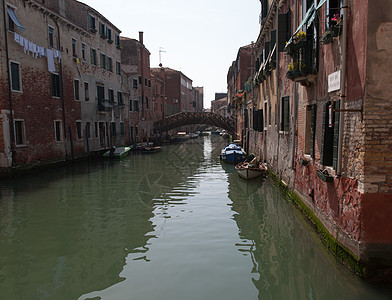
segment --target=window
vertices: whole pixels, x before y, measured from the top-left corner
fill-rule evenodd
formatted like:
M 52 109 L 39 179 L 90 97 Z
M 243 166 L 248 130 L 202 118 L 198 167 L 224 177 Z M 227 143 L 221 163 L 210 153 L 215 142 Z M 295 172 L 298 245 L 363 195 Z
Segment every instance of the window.
M 114 102 L 114 91 L 112 89 L 108 89 L 108 94 L 109 102 Z
M 147 88 L 147 78 L 145 78 L 145 85 Z
M 149 78 L 148 83 L 148 87 L 151 87 L 151 80 Z
M 95 137 L 98 138 L 98 124 L 99 123 L 95 122 Z
M 17 146 L 20 145 L 24 145 L 25 143 L 25 124 L 23 120 L 15 120 L 14 122 L 15 138 L 15 142 Z
M 62 139 L 62 122 L 59 120 L 55 120 L 54 123 L 55 139 L 56 142 L 58 142 L 62 141 L 63 137 Z
M 120 122 L 120 132 L 121 136 L 124 136 L 125 135 L 125 131 L 124 122 Z
M 86 47 L 85 43 L 83 43 L 81 44 L 82 54 L 82 58 L 85 62 L 86 60 L 86 52 L 85 54 Z
M 21 79 L 21 71 L 20 64 L 16 62 L 12 62 L 11 60 L 10 65 L 11 87 L 12 91 L 20 91 L 22 90 Z
M 89 86 L 88 82 L 84 82 L 84 89 L 85 101 L 89 101 Z
M 320 161 L 322 165 L 327 166 L 332 166 L 337 170 L 338 145 L 339 139 L 339 112 L 333 113 L 334 105 L 340 106 L 339 101 L 335 101 L 333 106 L 330 101 L 324 105 L 323 114 L 322 132 L 321 153 Z
M 137 79 L 133 79 L 133 88 L 136 89 L 138 88 L 138 80 Z
M 77 138 L 79 140 L 83 139 L 82 138 L 82 122 L 80 121 L 76 121 Z
M 93 48 L 90 49 L 91 60 L 91 64 L 96 66 L 97 64 L 96 50 Z
M 76 100 L 80 100 L 79 85 L 79 81 L 78 79 L 74 79 L 74 99 Z
M 138 79 L 139 84 L 142 84 L 142 78 L 139 74 Z
M 315 104 L 311 105 L 306 106 L 306 114 L 305 135 L 305 148 L 304 146 L 305 151 L 304 152 L 314 158 L 315 156 L 315 135 L 316 125 L 317 105 Z
M 149 109 L 149 100 L 147 96 L 145 97 L 146 103 L 146 109 Z
M 91 124 L 90 122 L 86 122 L 86 136 L 87 138 L 91 138 Z
M 113 71 L 113 67 L 112 58 L 108 57 L 107 58 L 107 70 L 111 72 Z
M 267 17 L 268 11 L 268 0 L 261 0 L 261 12 L 260 19 Z
M 96 32 L 96 22 L 95 17 L 94 17 L 90 15 L 88 15 L 89 26 L 89 30 L 94 33 Z
M 51 93 L 52 97 L 60 97 L 60 76 L 57 74 L 51 73 Z
M 122 92 L 119 92 L 118 90 L 117 94 L 118 106 L 120 106 L 124 105 L 122 96 Z
M 50 26 L 48 28 L 48 36 L 49 46 L 50 48 L 54 48 L 54 28 Z
M 116 73 L 117 75 L 121 75 L 121 66 L 120 62 L 116 61 Z
M 289 121 L 290 123 L 290 117 L 289 96 L 282 98 L 281 107 L 281 131 L 289 131 L 289 125 L 290 127 Z
M 115 44 L 117 48 L 120 48 L 120 38 L 118 34 L 115 34 Z
M 139 111 L 139 101 L 138 100 L 134 100 L 134 111 L 137 112 Z
M 326 28 L 329 29 L 329 28 L 337 23 L 338 19 L 340 19 L 341 13 L 340 11 L 342 6 L 342 0 L 327 0 L 326 3 Z
M 101 37 L 101 38 L 105 38 L 106 37 L 105 26 L 103 23 L 99 22 L 99 33 Z
M 102 69 L 106 69 L 106 55 L 102 53 L 100 55 L 100 59 L 101 67 Z
M 133 110 L 133 103 L 132 99 L 129 99 L 129 111 L 132 112 Z
M 76 39 L 72 38 L 72 55 L 75 57 L 77 57 L 76 48 Z
M 110 28 L 106 28 L 106 36 L 109 43 L 112 43 L 112 32 Z

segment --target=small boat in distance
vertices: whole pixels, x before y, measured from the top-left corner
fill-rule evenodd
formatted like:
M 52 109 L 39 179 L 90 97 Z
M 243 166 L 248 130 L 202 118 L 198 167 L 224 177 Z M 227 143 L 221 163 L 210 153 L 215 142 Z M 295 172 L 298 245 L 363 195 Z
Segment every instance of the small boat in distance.
M 190 139 L 190 136 L 185 132 L 178 132 L 176 135 L 171 138 L 171 142 L 180 142 Z
M 127 156 L 129 152 L 131 149 L 131 147 L 114 147 L 104 153 L 103 156 L 103 157 L 108 158 L 121 158 Z
M 239 176 L 247 180 L 259 177 L 260 176 L 266 176 L 268 172 L 266 164 L 258 162 L 257 159 L 255 161 L 249 162 L 242 162 L 236 165 L 235 168 Z
M 147 146 L 149 147 L 145 147 L 142 149 L 142 153 L 145 154 L 150 154 L 158 152 L 162 150 L 162 147 L 158 146 Z
M 246 153 L 243 149 L 243 148 L 233 143 L 231 143 L 221 150 L 220 158 L 224 161 L 228 163 L 238 164 L 240 162 L 244 161 L 246 158 Z

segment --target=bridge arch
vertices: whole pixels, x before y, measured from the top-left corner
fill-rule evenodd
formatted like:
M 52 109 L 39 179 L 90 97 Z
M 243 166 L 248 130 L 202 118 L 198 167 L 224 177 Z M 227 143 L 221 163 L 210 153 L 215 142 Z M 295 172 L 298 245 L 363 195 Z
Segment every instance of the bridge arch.
M 166 117 L 163 119 L 157 121 L 153 123 L 154 130 L 162 132 L 166 131 L 183 126 L 201 124 L 205 124 L 221 128 L 227 131 L 233 135 L 235 131 L 235 123 L 234 119 L 230 118 L 226 118 L 220 115 L 214 113 L 208 112 L 181 112 Z

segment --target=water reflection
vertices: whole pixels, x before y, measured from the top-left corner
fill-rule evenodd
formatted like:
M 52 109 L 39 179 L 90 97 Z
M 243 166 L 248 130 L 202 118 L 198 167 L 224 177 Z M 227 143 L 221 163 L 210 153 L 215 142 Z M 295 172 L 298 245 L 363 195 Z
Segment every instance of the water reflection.
M 284 196 L 269 182 L 264 183 L 259 180 L 249 181 L 242 180 L 234 171 L 226 169 L 229 183 L 229 198 L 233 201 L 232 208 L 235 213 L 234 218 L 238 226 L 241 243 L 236 244 L 238 251 L 249 257 L 252 262 L 252 282 L 259 292 L 259 299 L 353 299 L 369 299 L 378 295 L 382 299 L 387 299 L 387 291 L 378 293 L 376 288 L 363 282 L 344 267 L 326 250 L 312 230 L 291 204 L 284 200 Z

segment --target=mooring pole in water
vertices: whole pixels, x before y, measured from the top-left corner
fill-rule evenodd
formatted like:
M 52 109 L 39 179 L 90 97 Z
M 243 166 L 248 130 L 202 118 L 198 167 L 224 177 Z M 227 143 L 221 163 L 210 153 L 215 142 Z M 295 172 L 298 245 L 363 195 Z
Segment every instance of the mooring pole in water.
M 74 159 L 74 152 L 73 139 L 72 132 L 70 124 L 68 128 L 69 128 L 70 141 L 71 147 L 71 155 L 73 161 Z

